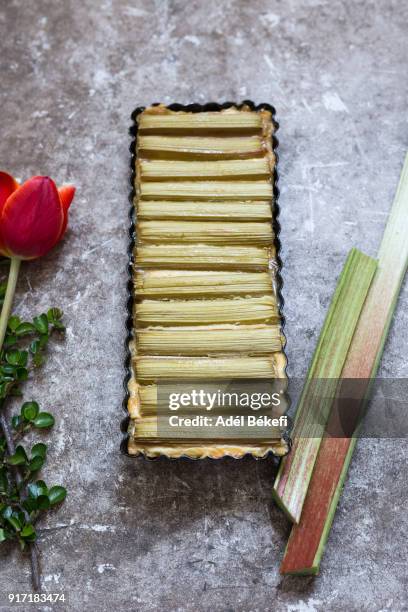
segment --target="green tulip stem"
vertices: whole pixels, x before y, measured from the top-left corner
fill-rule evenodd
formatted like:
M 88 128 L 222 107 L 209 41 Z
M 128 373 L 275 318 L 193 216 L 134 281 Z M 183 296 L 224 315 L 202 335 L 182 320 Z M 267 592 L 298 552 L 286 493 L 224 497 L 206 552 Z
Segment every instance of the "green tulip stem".
M 2 349 L 5 336 L 10 315 L 17 283 L 21 260 L 13 257 L 11 260 L 9 273 L 6 292 L 0 318 L 0 350 Z

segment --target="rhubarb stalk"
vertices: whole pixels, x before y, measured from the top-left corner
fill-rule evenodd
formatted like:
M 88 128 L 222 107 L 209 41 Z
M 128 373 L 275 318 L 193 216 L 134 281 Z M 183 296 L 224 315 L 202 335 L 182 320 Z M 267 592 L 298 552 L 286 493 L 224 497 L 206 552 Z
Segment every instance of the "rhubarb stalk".
M 360 405 L 366 400 L 370 381 L 376 374 L 403 280 L 407 271 L 408 261 L 407 221 L 408 217 L 408 156 L 407 154 L 395 198 L 378 254 L 378 269 L 370 289 L 359 320 L 342 372 L 342 379 L 361 379 L 360 390 Z M 357 439 L 356 435 L 348 438 L 332 438 L 326 433 L 321 445 L 307 494 L 299 525 L 293 526 L 281 568 L 281 573 L 305 575 L 318 573 L 322 556 Z M 333 413 L 332 420 L 337 417 Z

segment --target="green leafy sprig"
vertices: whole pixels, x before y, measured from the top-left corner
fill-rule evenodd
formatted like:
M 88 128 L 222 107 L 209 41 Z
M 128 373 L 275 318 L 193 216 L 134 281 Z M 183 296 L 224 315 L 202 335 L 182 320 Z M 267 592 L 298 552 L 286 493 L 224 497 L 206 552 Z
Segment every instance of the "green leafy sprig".
M 22 396 L 22 384 L 29 378 L 30 372 L 43 364 L 47 355 L 46 348 L 53 332 L 64 332 L 65 328 L 62 322 L 63 312 L 57 308 L 53 308 L 29 321 L 23 321 L 17 316 L 13 315 L 9 318 L 2 349 L 0 353 L 0 543 L 12 540 L 19 542 L 22 551 L 30 548 L 33 586 L 37 591 L 40 586 L 40 574 L 36 542 L 37 538 L 35 523 L 41 514 L 63 501 L 66 496 L 66 489 L 60 485 L 48 487 L 43 480 L 37 479 L 38 475 L 46 460 L 47 445 L 42 442 L 36 442 L 29 450 L 20 442 L 31 431 L 49 429 L 54 425 L 54 416 L 48 412 L 42 411 L 36 401 L 27 401 L 22 403 L 19 413 L 8 419 L 6 412 L 6 403 L 8 396 Z M 0 284 L 0 305 L 4 295 L 4 285 Z

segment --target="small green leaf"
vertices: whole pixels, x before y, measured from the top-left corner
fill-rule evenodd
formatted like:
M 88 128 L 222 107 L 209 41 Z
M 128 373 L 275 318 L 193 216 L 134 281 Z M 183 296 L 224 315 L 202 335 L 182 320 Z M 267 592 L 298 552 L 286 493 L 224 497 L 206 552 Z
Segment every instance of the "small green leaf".
M 35 326 L 31 323 L 27 322 L 22 322 L 24 323 L 21 323 L 13 330 L 18 337 L 24 336 L 32 333 L 36 331 L 36 330 Z
M 61 486 L 54 486 L 49 490 L 48 495 L 48 497 L 51 505 L 55 505 L 62 502 L 66 498 L 67 492 L 65 488 Z
M 0 375 L 0 379 L 3 384 L 3 382 L 5 383 L 14 382 L 15 378 L 14 375 L 2 375 L 1 377 Z M 17 368 L 16 366 L 15 372 L 17 372 Z
M 47 449 L 47 445 L 43 443 L 37 443 L 32 447 L 31 451 L 32 457 L 40 457 L 44 458 L 46 457 Z
M 44 481 L 40 480 L 39 480 L 34 483 L 30 483 L 27 488 L 28 492 L 30 498 L 35 499 L 37 499 L 41 497 L 46 497 L 48 500 L 48 490 L 46 485 Z
M 8 375 L 14 376 L 15 372 L 16 373 L 18 366 L 14 365 L 7 364 L 3 364 L 0 369 L 1 373 L 7 376 Z
M 13 516 L 6 517 L 7 522 L 12 526 L 15 531 L 20 531 L 21 529 L 21 524 L 19 520 L 16 516 L 12 515 Z
M 49 413 L 45 412 L 40 412 L 36 418 L 32 420 L 32 422 L 36 428 L 49 428 L 53 426 L 55 422 L 54 416 Z
M 28 355 L 27 351 L 15 349 L 13 349 L 6 352 L 6 360 L 10 365 L 17 366 L 21 366 L 25 367 L 27 365 Z
M 22 504 L 23 508 L 30 514 L 34 511 L 37 510 L 37 498 L 35 498 L 29 497 L 24 500 Z
M 22 530 L 21 529 L 20 537 L 30 542 L 35 541 L 36 537 L 36 532 L 32 524 L 29 523 L 24 526 Z
M 28 523 L 23 527 L 23 528 L 21 532 L 21 537 L 27 537 L 35 533 L 35 530 L 32 524 Z
M 36 503 L 38 511 L 39 510 L 47 510 L 50 508 L 51 504 L 50 500 L 48 496 L 49 495 L 41 495 L 37 498 Z
M 48 334 L 48 326 L 49 328 L 47 315 L 43 313 L 40 316 L 34 317 L 33 322 L 36 330 L 41 334 Z
M 21 410 L 21 414 L 25 420 L 29 421 L 33 421 L 37 416 L 39 413 L 39 407 L 38 403 L 34 401 L 29 401 L 31 402 L 26 402 L 22 405 Z
M 14 381 L 7 380 L 6 382 L 2 382 L 0 385 L 0 398 L 5 398 L 7 395 L 12 393 L 13 386 L 17 383 Z
M 11 506 L 6 506 L 2 511 L 2 516 L 6 519 L 13 515 L 13 510 Z
M 16 366 L 20 365 L 20 351 L 17 349 L 14 349 L 7 352 L 5 356 L 7 361 L 10 365 Z
M 57 307 L 53 307 L 48 310 L 47 315 L 48 320 L 50 323 L 54 323 L 56 321 L 60 320 L 63 316 L 63 311 Z
M 8 464 L 16 466 L 17 465 L 22 465 L 26 463 L 26 462 L 25 458 L 20 455 L 16 454 L 13 455 L 8 457 L 6 460 Z
M 18 367 L 16 371 L 16 377 L 19 382 L 20 382 L 24 381 L 28 379 L 28 370 L 24 367 Z
M 39 456 L 35 456 L 29 463 L 29 468 L 30 472 L 36 472 L 41 469 L 44 464 L 45 460 L 43 457 Z
M 28 459 L 26 453 L 24 449 L 20 444 L 16 449 L 16 452 L 12 455 L 8 457 L 7 458 L 7 463 L 11 465 L 22 465 L 27 463 Z
M 21 417 L 18 415 L 14 415 L 11 420 L 12 428 L 14 429 L 18 429 L 18 428 L 21 423 Z
M 17 341 L 17 336 L 13 334 L 6 334 L 6 336 L 4 342 L 4 347 L 7 348 L 14 345 Z
M 49 322 L 54 328 L 55 329 L 61 331 L 65 331 L 65 325 L 61 322 L 62 316 L 63 318 L 63 313 L 60 309 L 56 308 L 51 308 L 47 313 L 47 317 Z
M 0 543 L 6 540 L 7 539 L 5 530 L 2 528 L 0 528 Z
M 20 324 L 20 319 L 18 316 L 12 315 L 9 319 L 8 324 L 8 328 L 13 332 L 17 329 Z
M 27 489 L 28 493 L 31 498 L 36 499 L 40 494 L 40 489 L 37 484 L 38 483 L 30 483 L 27 487 Z
M 31 497 L 26 499 L 23 504 L 24 508 L 30 513 L 39 510 L 48 510 L 50 507 L 50 501 L 47 495 L 39 495 L 35 498 Z
M 36 484 L 40 493 L 38 494 L 43 495 L 48 495 L 48 489 L 45 482 L 41 480 L 37 480 L 35 484 Z
M 34 355 L 37 353 L 40 348 L 40 344 L 39 340 L 34 340 L 30 345 L 30 352 Z
M 6 394 L 6 383 L 0 383 L 0 398 L 5 398 Z

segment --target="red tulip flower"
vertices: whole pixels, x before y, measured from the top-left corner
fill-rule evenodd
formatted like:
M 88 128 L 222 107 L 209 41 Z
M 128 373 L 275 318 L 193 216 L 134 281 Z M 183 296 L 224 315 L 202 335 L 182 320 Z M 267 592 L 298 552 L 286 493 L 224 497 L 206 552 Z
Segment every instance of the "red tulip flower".
M 29 260 L 38 258 L 49 252 L 62 238 L 66 230 L 68 219 L 68 210 L 75 193 L 75 188 L 71 185 L 57 188 L 54 182 L 51 178 L 43 176 L 34 176 L 21 185 L 8 173 L 0 172 L 0 255 L 11 258 L 10 271 L 6 294 L 0 320 L 0 350 L 2 345 L 14 294 L 21 260 Z
M 0 254 L 5 256 L 22 260 L 34 259 L 46 254 L 50 250 L 60 241 L 67 227 L 68 215 L 68 209 L 74 196 L 75 190 L 74 186 L 67 186 L 57 189 L 53 180 L 48 177 L 38 176 L 32 177 L 20 186 L 11 175 L 0 171 Z

